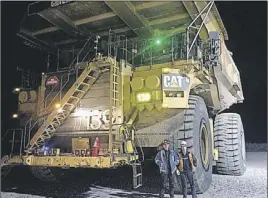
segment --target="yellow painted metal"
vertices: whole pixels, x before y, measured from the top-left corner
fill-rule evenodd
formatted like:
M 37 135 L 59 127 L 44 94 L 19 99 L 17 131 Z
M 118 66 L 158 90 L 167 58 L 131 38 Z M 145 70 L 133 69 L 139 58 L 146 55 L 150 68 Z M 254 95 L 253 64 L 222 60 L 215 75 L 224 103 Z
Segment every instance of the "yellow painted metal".
M 41 166 L 62 167 L 71 167 L 76 168 L 80 167 L 85 168 L 110 168 L 121 165 L 128 164 L 132 161 L 138 159 L 138 155 L 115 155 L 114 157 L 110 156 L 88 157 L 63 156 L 36 156 L 30 155 L 32 156 L 23 156 L 23 163 L 26 165 L 33 166 Z M 17 164 L 22 162 L 17 160 Z M 12 161 L 11 158 L 8 162 L 8 163 Z
M 9 163 L 7 164 L 19 164 L 23 163 L 23 157 L 19 156 L 11 156 L 13 157 L 9 158 L 7 162 Z
M 90 149 L 89 140 L 89 138 L 72 138 L 72 149 L 74 153 L 74 150 L 79 149 Z
M 59 156 L 60 154 L 60 149 L 57 148 L 56 151 L 56 156 Z
M 215 148 L 213 150 L 213 157 L 214 161 L 217 161 L 218 159 L 218 150 L 219 149 Z
M 21 91 L 19 94 L 19 102 L 22 103 L 26 103 L 28 100 L 28 95 L 27 91 Z
M 215 31 L 224 33 L 226 32 L 222 32 L 222 30 L 219 26 L 218 22 L 214 16 L 213 17 L 211 13 L 210 15 L 209 13 L 208 18 L 206 21 L 205 26 L 208 32 L 213 31 Z M 203 1 L 197 1 L 195 2 L 194 2 L 196 7 L 199 12 L 200 12 L 204 9 L 207 4 L 207 2 Z M 221 34 L 221 38 L 224 39 L 224 34 Z
M 208 165 L 210 157 L 209 154 L 209 144 L 207 130 L 204 124 L 202 124 L 201 133 L 201 139 L 202 137 L 205 144 L 205 151 L 202 151 L 206 153 L 205 154 L 204 159 L 202 156 L 202 161 L 204 165 Z
M 210 126 L 211 135 L 212 147 L 213 159 L 214 161 L 218 160 L 218 149 L 215 149 L 214 144 L 215 146 L 214 141 L 214 130 L 213 119 L 210 118 L 209 120 Z
M 133 153 L 134 151 L 133 145 L 132 144 L 132 140 L 127 140 L 126 143 L 126 152 L 129 153 Z
M 67 103 L 70 98 L 74 93 L 77 89 L 77 86 L 81 84 L 83 82 L 90 72 L 91 69 L 87 68 L 86 68 L 78 78 L 71 88 L 68 91 L 62 99 L 61 102 L 61 107 L 62 107 L 67 104 Z M 42 125 L 34 135 L 30 141 L 31 146 L 32 145 L 36 144 L 36 142 L 44 132 L 46 126 L 44 125 Z M 49 123 L 53 121 L 53 120 L 56 116 L 58 114 L 58 110 L 56 108 L 47 118 L 45 123 Z M 94 79 L 90 79 L 91 83 L 92 83 L 96 80 Z M 73 110 L 75 106 L 72 106 L 72 108 Z
M 150 76 L 148 76 L 145 81 L 145 84 L 148 89 L 153 89 L 151 90 L 159 88 L 160 84 L 160 78 L 158 76 L 154 75 Z
M 141 90 L 144 86 L 144 79 L 140 77 L 136 77 L 132 79 L 131 84 L 132 89 L 135 91 Z
M 134 76 L 138 76 L 142 75 L 141 71 L 149 71 L 151 76 L 153 74 L 155 70 L 164 68 L 179 69 L 183 70 L 184 69 L 194 67 L 198 67 L 199 64 L 201 64 L 197 61 L 188 61 L 188 62 L 185 60 L 179 60 L 177 61 L 164 63 L 160 64 L 156 64 L 152 66 L 143 66 L 135 68 Z

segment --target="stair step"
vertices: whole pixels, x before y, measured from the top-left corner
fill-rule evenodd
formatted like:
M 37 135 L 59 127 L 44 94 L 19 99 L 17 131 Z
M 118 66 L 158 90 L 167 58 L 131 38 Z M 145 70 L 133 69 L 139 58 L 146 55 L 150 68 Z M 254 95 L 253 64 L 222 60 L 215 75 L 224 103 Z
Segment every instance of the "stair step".
M 78 92 L 86 93 L 85 92 L 85 91 L 78 89 L 75 90 Z
M 96 77 L 95 77 L 88 75 L 87 78 L 90 78 L 96 80 Z
M 75 96 L 70 96 L 70 98 L 81 99 L 79 97 Z
M 90 86 L 90 84 L 82 82 L 81 84 L 83 85 Z

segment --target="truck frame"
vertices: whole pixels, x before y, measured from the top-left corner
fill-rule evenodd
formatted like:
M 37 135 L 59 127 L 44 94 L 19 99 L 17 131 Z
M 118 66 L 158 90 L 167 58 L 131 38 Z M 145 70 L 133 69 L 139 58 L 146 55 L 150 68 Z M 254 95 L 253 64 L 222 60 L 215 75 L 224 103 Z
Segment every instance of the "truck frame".
M 34 176 L 44 181 L 54 181 L 58 178 L 51 172 L 51 167 L 66 168 L 112 168 L 130 164 L 133 168 L 133 188 L 142 187 L 142 161 L 146 158 L 154 155 L 164 139 L 169 139 L 171 148 L 178 152 L 182 140 L 188 141 L 188 148 L 197 156 L 198 164 L 194 178 L 197 192 L 202 193 L 208 189 L 212 181 L 212 166 L 215 166 L 218 174 L 235 175 L 242 175 L 246 169 L 245 144 L 244 130 L 241 118 L 237 113 L 223 113 L 235 103 L 242 103 L 244 99 L 239 72 L 225 44 L 228 36 L 216 7 L 213 1 L 147 2 L 115 2 L 111 1 L 95 2 L 52 1 L 49 6 L 46 2 L 36 2 L 29 4 L 26 16 L 18 33 L 24 44 L 45 52 L 47 56 L 47 71 L 41 74 L 41 84 L 37 86 L 23 84 L 20 88 L 14 89 L 19 98 L 18 113 L 21 128 L 8 130 L 1 143 L 5 143 L 5 138 L 12 137 L 11 151 L 1 159 L 2 176 L 6 175 L 12 166 L 21 165 L 29 166 Z M 91 156 L 97 136 L 100 143 L 100 149 L 97 156 Z M 181 187 L 179 179 L 176 191 L 181 193 Z

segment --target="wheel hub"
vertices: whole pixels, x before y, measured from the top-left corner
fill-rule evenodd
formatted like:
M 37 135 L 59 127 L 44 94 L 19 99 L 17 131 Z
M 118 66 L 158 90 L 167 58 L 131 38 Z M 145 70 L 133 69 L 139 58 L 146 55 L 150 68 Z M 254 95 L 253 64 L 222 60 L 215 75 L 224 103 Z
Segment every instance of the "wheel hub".
M 201 135 L 200 146 L 200 150 L 202 162 L 202 166 L 203 165 L 205 169 L 208 169 L 209 165 L 209 141 L 207 129 L 204 123 L 202 123 L 201 127 L 200 131 L 201 129 Z

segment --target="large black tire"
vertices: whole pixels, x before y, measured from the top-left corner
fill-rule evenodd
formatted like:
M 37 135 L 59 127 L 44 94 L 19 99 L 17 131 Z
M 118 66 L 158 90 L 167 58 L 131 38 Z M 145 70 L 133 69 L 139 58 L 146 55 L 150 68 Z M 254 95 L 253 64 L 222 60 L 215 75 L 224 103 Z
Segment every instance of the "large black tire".
M 189 108 L 185 110 L 184 117 L 184 122 L 182 127 L 175 136 L 177 135 L 177 141 L 174 141 L 174 148 L 180 148 L 180 144 L 183 140 L 187 142 L 187 147 L 194 155 L 197 159 L 197 166 L 196 171 L 194 175 L 194 179 L 197 193 L 203 193 L 208 190 L 212 181 L 212 141 L 211 136 L 212 136 L 210 128 L 209 118 L 206 106 L 204 101 L 201 97 L 197 96 L 190 95 L 189 100 Z M 177 178 L 178 185 L 176 185 L 175 191 L 181 194 L 182 193 L 182 189 L 180 177 L 179 175 Z M 188 186 L 188 194 L 190 191 L 190 186 Z
M 214 129 L 214 134 L 215 146 L 218 150 L 218 160 L 216 163 L 216 169 L 219 174 L 230 175 L 234 175 L 238 176 L 243 175 L 246 169 L 246 158 L 245 139 L 243 126 L 241 118 L 239 114 L 233 113 L 223 113 L 216 116 L 215 120 Z
M 41 166 L 33 166 L 31 167 L 30 168 L 30 169 L 34 177 L 44 182 L 58 182 L 58 181 L 55 175 L 54 175 L 49 167 Z

